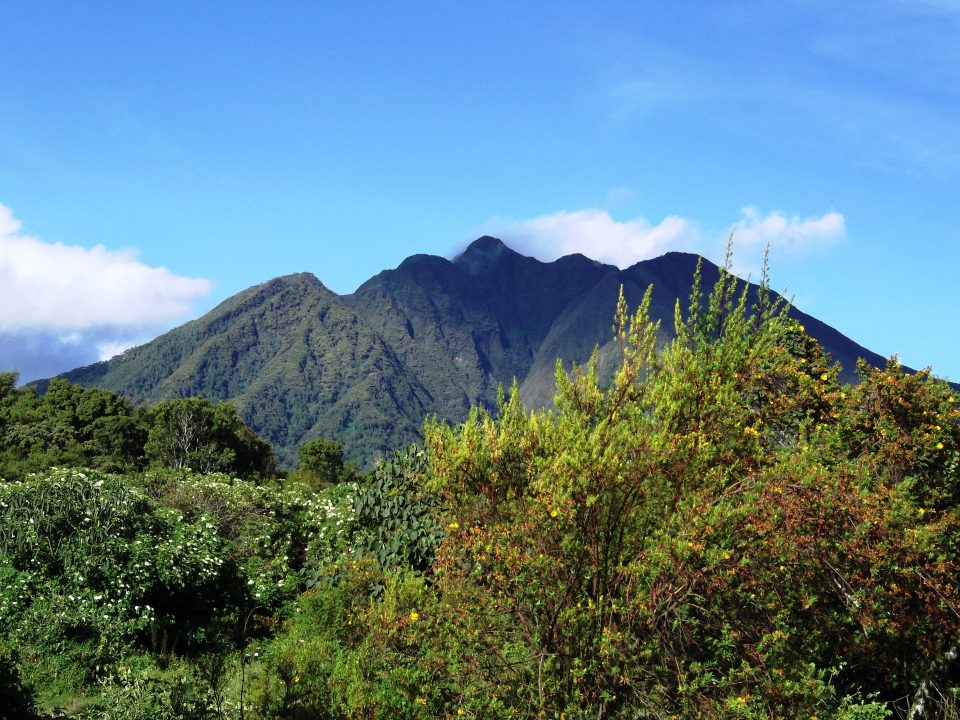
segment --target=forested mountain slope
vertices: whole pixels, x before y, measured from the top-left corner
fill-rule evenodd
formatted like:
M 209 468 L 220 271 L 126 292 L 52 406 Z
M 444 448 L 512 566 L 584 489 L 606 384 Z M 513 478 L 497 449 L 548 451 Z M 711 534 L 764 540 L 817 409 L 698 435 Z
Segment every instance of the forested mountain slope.
M 516 253 L 494 237 L 481 237 L 453 260 L 418 254 L 366 281 L 352 295 L 336 295 L 308 272 L 281 277 L 243 291 L 201 317 L 113 359 L 64 373 L 63 377 L 81 385 L 103 387 L 141 402 L 196 395 L 235 402 L 243 420 L 274 444 L 281 460 L 292 461 L 300 444 L 315 437 L 331 437 L 343 443 L 348 456 L 366 465 L 417 438 L 424 417 L 434 414 L 454 422 L 464 419 L 471 404 L 494 406 L 498 387 L 518 380 L 523 398 L 532 407 L 551 403 L 555 360 L 583 363 L 599 345 L 602 360 L 610 355 L 611 323 L 619 287 L 623 284 L 628 302 L 635 307 L 649 283 L 654 285 L 651 318 L 661 320 L 661 343 L 672 335 L 674 302 L 689 296 L 698 256 L 674 252 L 621 270 L 575 254 L 547 263 Z M 852 380 L 857 357 L 879 366 L 884 360 L 813 317 L 792 308 L 790 312 L 843 368 L 843 379 Z M 720 269 L 703 260 L 703 285 L 711 287 Z

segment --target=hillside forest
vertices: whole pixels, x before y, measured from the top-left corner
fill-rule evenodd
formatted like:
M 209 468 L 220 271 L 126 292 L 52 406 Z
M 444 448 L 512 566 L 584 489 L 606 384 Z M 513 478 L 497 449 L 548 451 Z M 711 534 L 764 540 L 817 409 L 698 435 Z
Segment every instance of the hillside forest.
M 461 424 L 429 418 L 418 442 L 362 473 L 333 441 L 316 438 L 301 445 L 296 470 L 277 469 L 271 447 L 243 424 L 232 405 L 191 397 L 138 406 L 107 391 L 52 380 L 44 394 L 18 387 L 15 374 L 0 376 L 0 701 L 0 718 L 229 719 L 551 718 L 562 719 L 790 718 L 794 719 L 960 718 L 960 409 L 954 389 L 925 371 L 907 373 L 893 357 L 883 369 L 860 364 L 858 384 L 840 382 L 842 371 L 765 286 L 751 294 L 725 269 L 710 289 L 696 276 L 689 302 L 677 303 L 670 342 L 658 344 L 659 323 L 650 321 L 650 290 L 632 311 L 621 293 L 611 328 L 618 355 L 611 381 L 594 360 L 571 370 L 558 361 L 553 407 L 528 411 L 516 386 L 501 393 L 496 409 L 477 405 Z

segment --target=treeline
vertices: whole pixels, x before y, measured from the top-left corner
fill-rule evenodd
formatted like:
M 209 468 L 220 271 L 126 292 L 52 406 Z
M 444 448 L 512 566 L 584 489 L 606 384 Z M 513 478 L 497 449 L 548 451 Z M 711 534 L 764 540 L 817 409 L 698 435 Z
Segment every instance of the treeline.
M 276 470 L 272 448 L 245 425 L 230 403 L 214 403 L 202 398 L 185 398 L 138 406 L 106 390 L 95 388 L 87 389 L 60 379 L 52 380 L 42 395 L 33 387 L 17 388 L 17 373 L 0 373 L 0 479 L 21 480 L 31 473 L 43 472 L 52 467 L 82 467 L 119 473 L 143 470 L 151 465 L 208 472 L 224 472 L 243 477 L 267 477 Z
M 426 423 L 423 448 L 404 451 L 365 476 L 344 464 L 335 444 L 319 441 L 301 450 L 301 475 L 253 480 L 174 469 L 179 455 L 157 455 L 158 409 L 129 473 L 59 469 L 0 486 L 0 690 L 29 713 L 115 720 L 134 718 L 617 718 L 956 718 L 960 666 L 960 409 L 950 387 L 925 372 L 905 374 L 895 360 L 882 370 L 860 366 L 861 384 L 846 387 L 823 350 L 761 292 L 754 307 L 728 272 L 705 298 L 696 282 L 689 306 L 676 308 L 676 339 L 658 351 L 647 300 L 631 315 L 621 298 L 614 326 L 622 357 L 611 384 L 599 383 L 593 362 L 568 374 L 558 364 L 556 408 L 528 413 L 514 387 L 493 414 L 477 407 L 464 424 Z M 196 455 L 181 468 L 229 457 L 223 449 Z

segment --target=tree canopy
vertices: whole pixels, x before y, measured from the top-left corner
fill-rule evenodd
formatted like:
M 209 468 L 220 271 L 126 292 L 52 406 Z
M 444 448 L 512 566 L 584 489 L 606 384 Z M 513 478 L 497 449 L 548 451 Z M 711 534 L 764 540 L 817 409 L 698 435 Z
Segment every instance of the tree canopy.
M 180 469 L 189 469 L 199 472 L 234 472 L 242 476 L 267 475 L 274 470 L 273 451 L 269 444 L 257 436 L 238 417 L 235 407 L 229 403 L 213 403 L 203 398 L 193 397 L 160 402 L 153 409 L 153 422 L 144 450 L 147 459 L 162 466 Z
M 154 406 L 135 406 L 129 401 L 101 388 L 84 388 L 61 379 L 52 379 L 42 395 L 32 387 L 17 388 L 17 373 L 2 373 L 0 377 L 0 479 L 21 480 L 31 473 L 43 472 L 52 467 L 84 467 L 113 472 L 140 471 L 150 464 L 207 472 L 222 471 L 245 477 L 270 475 L 275 468 L 272 448 L 245 425 L 229 403 L 213 403 L 203 398 L 184 398 L 161 402 Z

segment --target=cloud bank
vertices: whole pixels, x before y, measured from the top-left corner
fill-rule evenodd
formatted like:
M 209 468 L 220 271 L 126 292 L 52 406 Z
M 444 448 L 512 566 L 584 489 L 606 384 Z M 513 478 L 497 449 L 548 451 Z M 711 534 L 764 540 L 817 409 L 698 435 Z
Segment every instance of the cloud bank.
M 148 339 L 190 313 L 195 301 L 209 293 L 212 285 L 208 280 L 179 276 L 162 267 L 152 267 L 139 260 L 135 250 L 109 250 L 100 244 L 91 248 L 52 243 L 21 233 L 21 225 L 9 207 L 0 204 L 0 370 L 19 370 L 24 381 L 69 369 L 77 365 L 107 358 L 128 347 Z
M 606 211 L 597 208 L 577 211 L 563 211 L 527 220 L 499 223 L 493 223 L 495 230 L 513 247 L 519 251 L 528 253 L 542 260 L 552 260 L 569 254 L 580 253 L 595 260 L 616 265 L 622 268 L 671 250 L 687 250 L 700 244 L 700 231 L 692 221 L 671 215 L 655 225 L 643 217 L 621 222 L 613 219 Z
M 704 231 L 695 220 L 672 215 L 656 223 L 642 217 L 624 221 L 615 220 L 605 210 L 597 209 L 558 212 L 521 221 L 492 221 L 489 226 L 491 234 L 497 234 L 517 250 L 546 261 L 576 253 L 623 268 L 674 250 L 701 253 L 716 262 L 722 262 L 729 230 L 733 230 L 735 270 L 748 272 L 757 268 L 767 245 L 777 253 L 796 255 L 827 246 L 844 238 L 847 233 L 843 214 L 830 212 L 818 217 L 802 217 L 775 211 L 764 213 L 753 205 L 742 208 L 740 218 L 724 230 Z

